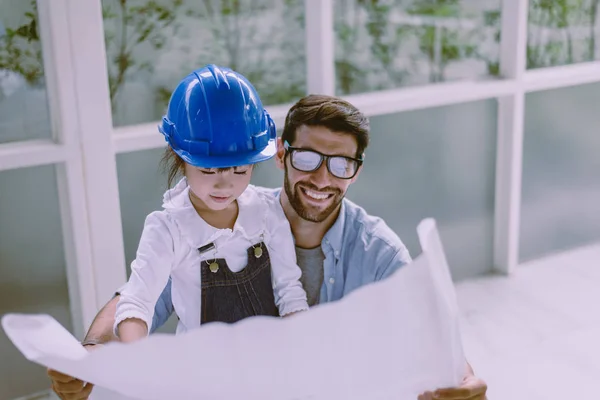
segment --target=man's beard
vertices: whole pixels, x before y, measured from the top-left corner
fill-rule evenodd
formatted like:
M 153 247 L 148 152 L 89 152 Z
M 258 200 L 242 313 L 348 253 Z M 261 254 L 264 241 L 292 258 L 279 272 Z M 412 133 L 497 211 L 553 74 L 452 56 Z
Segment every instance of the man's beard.
M 288 168 L 286 164 L 284 175 L 284 189 L 291 205 L 295 212 L 303 219 L 312 222 L 318 223 L 324 221 L 336 210 L 343 199 L 344 195 L 340 189 L 331 187 L 324 188 L 324 190 L 333 194 L 333 200 L 329 206 L 323 210 L 314 210 L 313 207 L 305 206 L 300 197 L 300 183 L 304 187 L 312 190 L 319 191 L 319 189 L 313 185 L 303 182 L 298 182 L 292 187 L 288 178 Z

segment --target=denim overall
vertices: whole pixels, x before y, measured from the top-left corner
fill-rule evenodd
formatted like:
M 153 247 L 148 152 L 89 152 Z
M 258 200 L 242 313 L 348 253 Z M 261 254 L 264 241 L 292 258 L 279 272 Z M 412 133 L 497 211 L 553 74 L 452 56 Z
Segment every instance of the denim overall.
M 262 242 L 247 249 L 248 262 L 245 268 L 235 274 L 229 269 L 225 259 L 210 259 L 201 262 L 201 324 L 217 321 L 229 323 L 233 323 L 250 316 L 264 315 L 269 316 L 279 316 L 278 309 L 275 304 L 272 282 L 270 257 L 265 244 Z M 214 265 L 212 271 L 210 265 L 215 262 L 219 265 L 217 270 Z M 255 255 L 261 251 L 254 250 L 260 248 L 262 252 L 259 258 Z

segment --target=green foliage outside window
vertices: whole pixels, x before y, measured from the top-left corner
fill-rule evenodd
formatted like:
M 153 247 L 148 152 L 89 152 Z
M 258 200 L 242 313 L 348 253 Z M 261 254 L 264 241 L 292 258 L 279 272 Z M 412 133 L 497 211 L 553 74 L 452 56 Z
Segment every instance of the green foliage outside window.
M 182 66 L 181 71 L 215 61 L 241 71 L 255 84 L 266 105 L 288 102 L 305 94 L 305 60 L 303 31 L 284 36 L 283 43 L 269 40 L 276 31 L 260 30 L 272 22 L 259 20 L 276 3 L 271 0 L 242 1 L 238 0 L 187 2 L 180 0 L 103 0 L 103 12 L 108 67 L 108 83 L 113 110 L 119 106 L 119 95 L 128 81 L 138 73 L 153 74 L 155 66 L 153 61 L 136 56 L 141 51 L 160 54 L 178 34 L 183 16 L 196 19 L 207 28 L 212 39 L 202 38 L 200 45 L 189 51 L 199 53 L 197 58 Z M 418 65 L 427 64 L 426 78 L 429 83 L 448 80 L 447 71 L 452 64 L 469 59 L 483 61 L 488 76 L 499 76 L 499 58 L 497 52 L 488 52 L 489 43 L 500 43 L 501 13 L 498 7 L 481 11 L 476 19 L 465 11 L 465 0 L 336 0 L 336 66 L 338 90 L 342 94 L 361 92 L 403 86 L 413 74 L 422 73 Z M 598 12 L 600 0 L 530 0 L 527 54 L 528 69 L 597 60 Z M 18 74 L 31 86 L 43 84 L 44 73 L 35 0 L 31 1 L 18 26 L 7 26 L 4 33 L 0 33 L 0 69 Z M 283 26 L 304 26 L 303 2 L 299 0 L 284 0 Z M 174 85 L 170 82 L 151 82 L 157 103 L 165 105 Z M 393 22 L 391 16 L 398 11 L 423 23 L 400 24 Z M 402 53 L 408 43 L 416 43 L 418 54 Z M 476 27 L 464 28 L 451 21 L 476 21 Z M 366 52 L 358 47 L 360 40 L 367 40 Z M 274 62 L 273 51 L 284 54 Z M 374 74 L 378 80 L 367 82 Z M 244 40 L 252 45 L 241 46 Z M 367 64 L 359 57 L 368 57 Z

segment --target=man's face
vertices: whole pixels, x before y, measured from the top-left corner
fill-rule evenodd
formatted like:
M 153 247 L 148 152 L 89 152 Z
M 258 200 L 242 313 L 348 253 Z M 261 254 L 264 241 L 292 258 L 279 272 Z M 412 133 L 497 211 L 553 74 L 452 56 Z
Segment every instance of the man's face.
M 278 167 L 284 170 L 284 189 L 291 206 L 300 217 L 310 222 L 321 222 L 337 210 L 351 183 L 356 180 L 358 173 L 351 179 L 339 179 L 329 173 L 325 159 L 317 170 L 310 172 L 303 172 L 292 168 L 289 153 L 287 157 L 281 138 L 278 138 L 278 148 L 276 160 Z M 357 151 L 357 141 L 351 134 L 334 132 L 324 127 L 311 127 L 303 125 L 296 132 L 294 143 L 289 143 L 293 147 L 316 151 L 326 155 L 334 155 L 355 158 Z

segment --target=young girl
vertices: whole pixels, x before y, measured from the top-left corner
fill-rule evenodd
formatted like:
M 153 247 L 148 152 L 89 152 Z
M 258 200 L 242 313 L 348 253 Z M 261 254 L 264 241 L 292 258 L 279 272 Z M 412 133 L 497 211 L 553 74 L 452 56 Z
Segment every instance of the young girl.
M 232 323 L 250 316 L 260 315 L 281 316 L 308 309 L 307 298 L 300 282 L 301 271 L 297 265 L 293 239 L 288 221 L 276 199 L 264 196 L 249 183 L 254 164 L 275 156 L 276 129 L 254 88 L 245 77 L 229 69 L 208 65 L 183 79 L 172 94 L 166 115 L 159 128 L 169 145 L 164 160 L 169 164 L 169 186 L 178 172 L 185 176 L 163 197 L 163 210 L 152 213 L 147 217 L 130 277 L 117 306 L 114 331 L 125 343 L 145 337 L 152 322 L 156 302 L 170 276 L 172 280 L 172 301 L 179 320 L 177 330 L 179 334 L 213 321 Z

